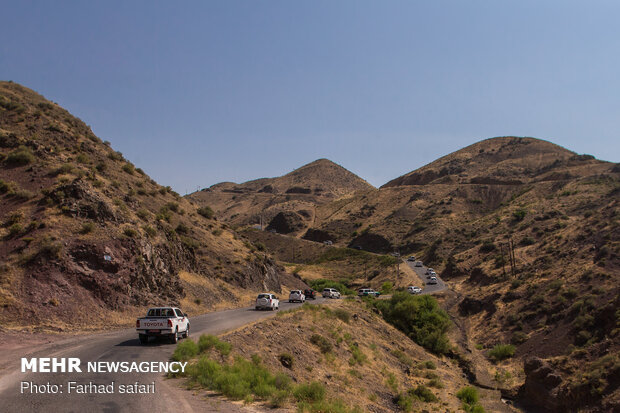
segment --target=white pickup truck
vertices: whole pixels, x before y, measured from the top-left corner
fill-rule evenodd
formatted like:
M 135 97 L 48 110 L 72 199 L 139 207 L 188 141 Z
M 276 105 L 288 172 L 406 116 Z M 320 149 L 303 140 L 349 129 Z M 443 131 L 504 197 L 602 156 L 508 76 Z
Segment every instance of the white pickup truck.
M 183 313 L 179 308 L 169 307 L 155 307 L 148 310 L 146 317 L 136 319 L 136 329 L 138 333 L 140 342 L 147 345 L 149 336 L 160 337 L 164 336 L 169 338 L 172 343 L 177 343 L 180 335 L 185 338 L 189 337 L 190 331 L 190 323 L 187 314 Z

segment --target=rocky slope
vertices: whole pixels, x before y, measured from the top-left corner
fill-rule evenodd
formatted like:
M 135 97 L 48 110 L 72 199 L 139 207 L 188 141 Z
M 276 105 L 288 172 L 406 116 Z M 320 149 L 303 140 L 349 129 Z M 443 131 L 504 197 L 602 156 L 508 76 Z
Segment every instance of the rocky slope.
M 260 224 L 261 220 L 266 227 L 281 212 L 286 211 L 288 215 L 287 219 L 294 225 L 275 224 L 287 233 L 298 233 L 312 223 L 316 206 L 344 197 L 359 191 L 374 189 L 370 184 L 344 168 L 326 159 L 320 159 L 301 167 L 283 176 L 275 178 L 263 178 L 239 184 L 227 182 L 218 184 L 186 196 L 191 200 L 200 205 L 208 206 L 214 209 L 220 217 L 232 225 Z
M 483 141 L 451 154 L 391 182 L 378 189 L 318 207 L 313 232 L 319 232 L 340 245 L 360 246 L 369 251 L 385 252 L 397 249 L 403 254 L 413 253 L 440 271 L 451 287 L 461 295 L 460 315 L 469 337 L 484 356 L 491 357 L 491 349 L 499 343 L 516 345 L 515 357 L 496 365 L 497 385 L 519 394 L 520 400 L 548 411 L 568 411 L 577 408 L 587 411 L 607 411 L 620 408 L 619 385 L 620 362 L 617 356 L 620 350 L 620 230 L 619 225 L 620 165 L 579 155 L 545 141 L 529 138 L 502 137 Z M 504 381 L 505 374 L 512 375 L 513 379 Z
M 124 324 L 135 313 L 150 305 L 182 303 L 194 311 L 204 311 L 218 304 L 232 306 L 256 290 L 280 290 L 283 283 L 301 287 L 300 281 L 288 275 L 264 254 L 258 254 L 250 242 L 242 239 L 214 217 L 211 210 L 200 208 L 167 187 L 163 187 L 93 134 L 89 127 L 60 107 L 25 87 L 9 82 L 0 82 L 0 238 L 0 319 L 3 325 L 22 328 L 32 326 L 55 329 L 68 329 L 99 326 L 104 314 L 107 324 Z

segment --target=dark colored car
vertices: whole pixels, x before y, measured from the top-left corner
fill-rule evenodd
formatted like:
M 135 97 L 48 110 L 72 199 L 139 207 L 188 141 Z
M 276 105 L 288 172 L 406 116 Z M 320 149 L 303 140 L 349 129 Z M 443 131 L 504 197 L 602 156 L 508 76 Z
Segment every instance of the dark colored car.
M 306 298 L 307 299 L 316 299 L 317 293 L 317 291 L 313 289 L 306 289 L 305 291 L 304 289 L 304 294 Z

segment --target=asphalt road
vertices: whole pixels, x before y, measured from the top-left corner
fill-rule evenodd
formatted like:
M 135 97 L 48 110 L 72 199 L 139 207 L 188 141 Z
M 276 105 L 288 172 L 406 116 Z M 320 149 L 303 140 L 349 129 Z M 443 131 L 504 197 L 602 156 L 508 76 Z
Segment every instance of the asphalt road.
M 86 371 L 86 362 L 105 361 L 126 361 L 130 362 L 155 361 L 168 361 L 176 346 L 162 342 L 150 342 L 146 347 L 139 343 L 135 329 L 127 329 L 117 331 L 84 336 L 60 343 L 52 344 L 27 356 L 28 358 L 37 357 L 76 357 L 81 359 L 82 373 L 21 373 L 21 355 L 15 355 L 15 362 L 5 370 L 6 374 L 0 378 L 0 412 L 52 412 L 56 413 L 67 412 L 148 412 L 152 413 L 187 412 L 202 410 L 191 405 L 186 398 L 188 392 L 180 391 L 174 384 L 166 383 L 162 373 L 90 373 Z M 190 318 L 191 326 L 191 333 L 194 338 L 202 333 L 217 334 L 240 327 L 246 324 L 275 315 L 275 311 L 256 311 L 253 307 L 216 312 Z M 137 381 L 145 385 L 155 381 L 155 394 L 67 394 L 67 381 L 73 381 L 83 384 L 108 384 L 115 381 L 115 390 L 121 384 L 132 384 Z M 40 385 L 50 384 L 63 385 L 63 394 L 32 394 L 28 392 L 22 393 L 20 388 L 22 380 Z M 281 301 L 279 310 L 287 310 L 301 305 Z M 326 299 L 320 298 L 309 303 L 322 303 Z
M 428 279 L 426 275 L 425 275 L 427 268 L 426 266 L 420 267 L 415 267 L 415 262 L 409 261 L 404 262 L 411 267 L 421 280 L 421 284 L 423 288 L 422 294 L 432 294 L 440 292 L 448 288 L 445 283 L 439 276 L 436 276 L 437 280 L 437 284 L 427 284 Z

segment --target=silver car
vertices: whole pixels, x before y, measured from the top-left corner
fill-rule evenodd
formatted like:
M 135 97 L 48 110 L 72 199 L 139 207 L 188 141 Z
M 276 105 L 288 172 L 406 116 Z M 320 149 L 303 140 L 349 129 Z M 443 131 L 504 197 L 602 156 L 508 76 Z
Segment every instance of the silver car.
M 331 298 L 336 299 L 340 298 L 341 295 L 340 295 L 339 291 L 333 288 L 325 288 L 322 293 L 322 296 L 325 298 Z
M 295 302 L 299 302 L 301 303 L 305 302 L 305 297 L 304 293 L 300 290 L 292 290 L 289 295 L 289 300 L 288 298 L 289 303 Z
M 279 310 L 279 299 L 274 294 L 266 293 L 262 293 L 257 296 L 255 307 L 256 310 L 266 309 L 271 310 Z

